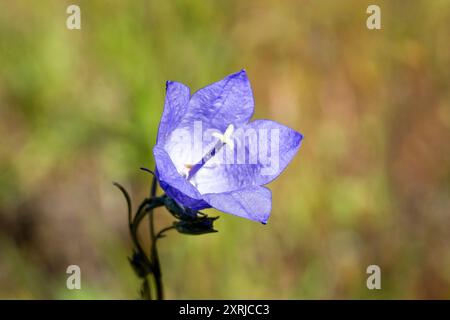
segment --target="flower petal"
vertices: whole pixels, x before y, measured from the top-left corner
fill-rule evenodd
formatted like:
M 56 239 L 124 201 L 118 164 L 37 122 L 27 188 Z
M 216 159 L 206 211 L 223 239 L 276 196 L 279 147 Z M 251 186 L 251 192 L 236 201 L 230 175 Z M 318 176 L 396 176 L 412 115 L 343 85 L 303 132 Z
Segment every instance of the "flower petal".
M 229 145 L 223 148 L 197 172 L 193 179 L 194 183 L 202 194 L 207 193 L 218 193 L 241 189 L 253 186 L 263 185 L 268 183 L 277 177 L 286 167 L 290 162 L 300 147 L 303 136 L 294 130 L 272 121 L 266 120 L 256 120 L 241 128 L 235 131 L 233 136 L 235 148 L 231 151 Z
M 256 120 L 250 123 L 246 127 L 255 129 L 259 134 L 259 138 L 263 141 L 266 139 L 260 137 L 267 131 L 267 143 L 259 141 L 258 144 L 258 163 L 260 167 L 259 175 L 255 177 L 256 184 L 261 185 L 267 184 L 279 176 L 292 160 L 300 147 L 303 136 L 302 134 L 286 126 L 280 124 L 274 121 L 266 120 Z
M 164 143 L 167 138 L 170 134 L 180 123 L 187 110 L 190 97 L 190 89 L 182 83 L 177 82 L 167 81 L 166 84 L 166 93 L 164 109 L 161 119 L 158 132 L 157 143 Z
M 237 127 L 246 124 L 252 116 L 254 109 L 254 103 L 252 90 L 248 79 L 245 70 L 241 70 L 240 72 L 230 75 L 223 79 L 201 89 L 193 94 L 190 100 L 188 109 L 180 124 L 183 128 L 191 126 L 194 121 L 202 121 L 204 129 L 217 129 L 224 133 L 229 124 L 233 124 Z
M 157 145 L 153 149 L 156 165 L 156 173 L 161 186 L 166 192 L 166 193 L 180 204 L 195 210 L 198 210 L 210 207 L 206 202 L 202 200 L 202 197 L 195 187 L 179 174 L 166 151 L 161 146 Z
M 258 186 L 224 193 L 214 194 L 207 194 L 203 195 L 204 200 L 210 204 L 213 207 L 221 211 L 232 214 L 252 220 L 260 222 L 265 224 L 269 217 L 271 209 L 271 192 L 268 188 Z
M 169 197 L 173 199 L 179 204 L 190 209 L 195 210 L 200 210 L 208 208 L 212 207 L 208 204 L 208 203 L 203 200 L 195 199 L 187 196 L 182 192 L 175 188 L 169 185 L 163 181 L 160 181 L 160 185 L 161 187 Z

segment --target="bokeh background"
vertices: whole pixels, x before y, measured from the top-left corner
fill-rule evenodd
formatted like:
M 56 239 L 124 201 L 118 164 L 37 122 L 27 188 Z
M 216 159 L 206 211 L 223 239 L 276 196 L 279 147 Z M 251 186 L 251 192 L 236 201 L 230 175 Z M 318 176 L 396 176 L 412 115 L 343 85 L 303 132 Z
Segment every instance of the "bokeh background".
M 257 0 L 245 1 L 103 1 L 19 0 L 0 3 L 0 298 L 93 299 L 137 299 L 139 282 L 126 261 L 132 247 L 127 231 L 125 201 L 111 181 L 118 181 L 128 188 L 136 204 L 148 193 L 151 178 L 138 167 L 153 167 L 152 150 L 163 105 L 166 79 L 181 81 L 195 90 L 245 67 L 255 92 L 256 118 L 270 118 L 302 132 L 306 137 L 297 156 L 281 177 L 269 185 L 273 193 L 273 212 L 267 226 L 222 213 L 216 225 L 220 233 L 195 237 L 172 233 L 159 244 L 167 298 L 333 299 L 338 298 L 450 298 L 450 41 L 450 4 L 449 0 L 377 1 L 346 0 L 294 1 Z M 382 267 L 382 289 L 371 291 L 366 288 L 366 267 L 374 263 Z M 382 30 L 373 31 L 366 29 L 367 5 L 378 4 L 382 11 Z M 66 267 L 72 264 L 81 266 L 82 290 L 66 290 Z M 81 6 L 82 30 L 66 29 L 66 7 L 72 3 Z M 170 225 L 172 218 L 162 210 L 157 212 L 157 225 Z M 147 232 L 143 226 L 141 237 L 146 240 Z

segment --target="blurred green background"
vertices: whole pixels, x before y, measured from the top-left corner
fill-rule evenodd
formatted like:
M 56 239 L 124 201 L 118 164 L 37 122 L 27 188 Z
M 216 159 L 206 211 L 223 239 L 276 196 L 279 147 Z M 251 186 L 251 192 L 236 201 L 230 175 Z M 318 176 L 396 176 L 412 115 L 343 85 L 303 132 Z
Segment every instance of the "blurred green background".
M 253 299 L 384 298 L 450 298 L 450 41 L 450 0 L 370 1 L 353 0 L 289 1 L 262 0 L 240 1 L 44 1 L 1 1 L 0 11 L 0 298 L 93 299 L 116 298 L 137 298 L 139 282 L 126 260 L 132 248 L 127 231 L 125 201 L 110 182 L 117 181 L 127 187 L 136 203 L 148 193 L 151 178 L 138 167 L 153 167 L 152 151 L 164 99 L 166 79 L 181 81 L 195 90 L 245 67 L 255 92 L 256 118 L 269 118 L 301 131 L 306 136 L 301 149 L 285 173 L 269 186 L 273 192 L 273 212 L 267 226 L 223 213 L 217 224 L 220 233 L 195 237 L 172 233 L 159 244 L 167 298 L 249 298 Z M 382 267 L 382 291 L 366 289 L 366 267 L 374 263 Z M 373 31 L 366 29 L 367 5 L 379 4 L 382 12 L 382 30 Z M 82 290 L 66 290 L 66 267 L 72 264 L 80 265 Z M 66 29 L 67 5 L 78 4 L 81 8 L 82 30 Z M 168 213 L 157 211 L 157 222 L 160 227 L 172 223 Z M 142 239 L 148 231 L 142 228 Z

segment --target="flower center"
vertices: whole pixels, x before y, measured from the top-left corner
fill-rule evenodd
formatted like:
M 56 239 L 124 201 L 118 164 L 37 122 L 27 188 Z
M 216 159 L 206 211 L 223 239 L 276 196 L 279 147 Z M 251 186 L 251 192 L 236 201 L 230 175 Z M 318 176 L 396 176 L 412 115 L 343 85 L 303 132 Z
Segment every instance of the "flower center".
M 223 145 L 226 144 L 228 144 L 232 150 L 233 148 L 234 150 L 234 143 L 232 139 L 231 141 L 231 137 L 234 131 L 234 127 L 233 124 L 230 124 L 226 129 L 224 133 L 225 134 L 222 134 L 215 132 L 212 133 L 212 136 L 217 138 L 221 141 Z
M 234 148 L 234 142 L 231 138 L 234 131 L 234 124 L 229 124 L 224 133 L 225 134 L 221 134 L 216 132 L 212 133 L 212 136 L 218 138 L 216 145 L 210 151 L 206 153 L 198 163 L 194 165 L 186 164 L 184 166 L 184 170 L 182 174 L 189 181 L 204 165 L 208 161 L 217 153 L 219 152 L 222 147 L 226 144 L 233 150 Z

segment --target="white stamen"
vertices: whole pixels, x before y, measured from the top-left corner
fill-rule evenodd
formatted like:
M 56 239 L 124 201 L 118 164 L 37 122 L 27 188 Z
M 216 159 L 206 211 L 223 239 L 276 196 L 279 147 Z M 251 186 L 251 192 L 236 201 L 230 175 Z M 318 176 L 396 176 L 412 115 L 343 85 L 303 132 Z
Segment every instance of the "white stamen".
M 234 142 L 231 138 L 232 135 L 234 131 L 234 127 L 233 124 L 230 124 L 226 129 L 224 133 L 225 134 L 222 134 L 215 132 L 212 133 L 212 136 L 217 138 L 223 143 L 229 145 L 229 146 L 233 151 L 234 147 Z

